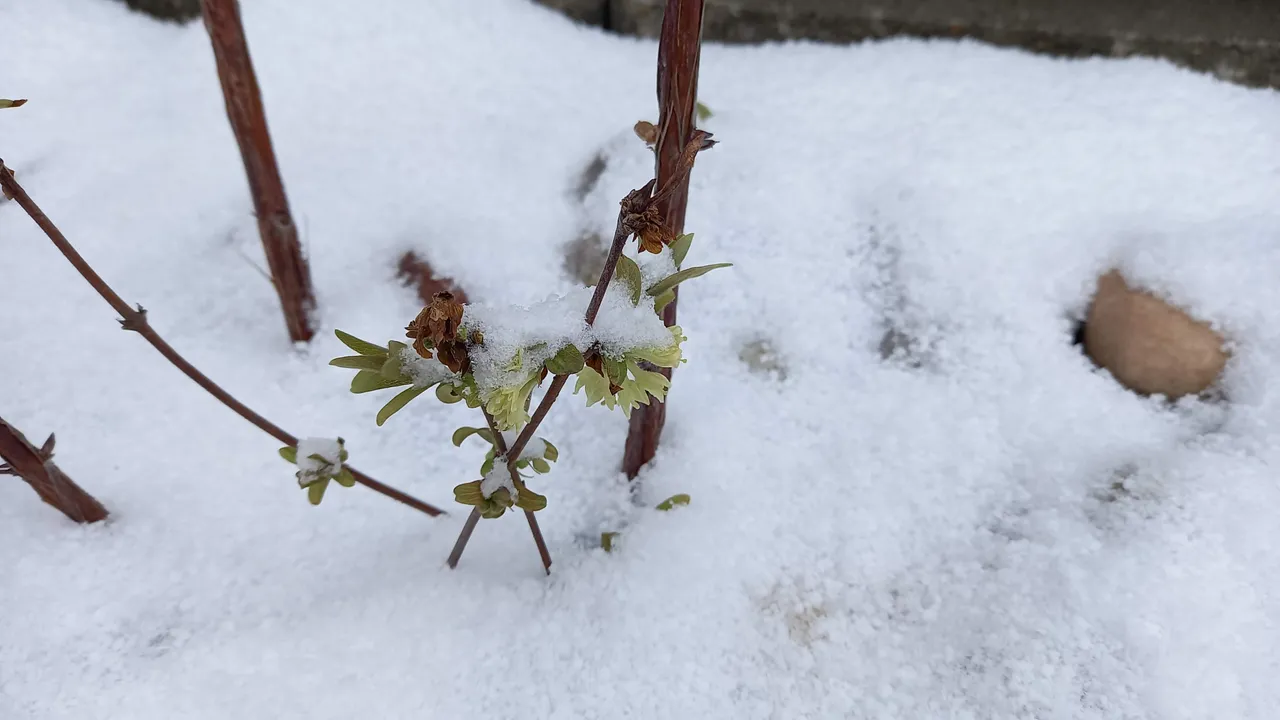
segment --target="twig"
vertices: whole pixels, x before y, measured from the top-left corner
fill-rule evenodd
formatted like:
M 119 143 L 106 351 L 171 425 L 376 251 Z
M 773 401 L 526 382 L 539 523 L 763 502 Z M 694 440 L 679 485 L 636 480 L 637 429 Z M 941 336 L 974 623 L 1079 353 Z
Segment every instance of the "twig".
M 63 473 L 52 460 L 56 437 L 51 434 L 42 447 L 37 448 L 16 428 L 0 418 L 0 458 L 8 464 L 0 466 L 0 475 L 16 475 L 29 484 L 44 502 L 52 506 L 76 523 L 93 523 L 106 519 L 109 513 L 102 504 Z
M 298 342 L 310 341 L 314 333 L 310 316 L 315 304 L 309 269 L 290 210 L 272 145 L 260 91 L 249 52 L 237 0 L 203 0 L 202 5 L 205 25 L 211 40 L 228 119 L 238 144 L 248 180 L 261 239 L 291 340 Z
M 677 167 L 677 173 L 658 195 L 652 194 L 657 181 L 652 179 L 643 187 L 630 193 L 621 201 L 618 219 L 611 248 L 584 316 L 585 321 L 589 326 L 594 323 L 627 241 L 637 230 L 640 219 L 651 206 L 661 201 L 687 176 L 693 165 L 693 159 L 700 150 L 709 148 L 714 144 L 708 133 L 698 133 L 691 139 L 682 155 L 686 159 Z M 568 380 L 569 375 L 556 375 L 534 413 L 511 447 L 504 449 L 499 443 L 506 444 L 490 414 L 485 410 L 485 416 L 494 435 L 497 454 L 506 459 L 514 481 L 519 478 L 512 457 L 518 459 L 555 402 Z M 475 509 L 464 526 L 449 557 L 449 567 L 455 567 L 480 517 Z M 533 513 L 525 511 L 548 573 L 551 561 Z
M 140 305 L 133 309 L 102 279 L 30 197 L 0 159 L 0 185 L 45 233 L 57 248 L 86 280 L 123 319 L 120 323 L 123 329 L 137 332 L 173 365 L 207 392 L 243 418 L 286 445 L 296 447 L 298 441 L 296 437 L 266 419 L 236 399 L 196 368 L 168 344 L 148 323 L 145 309 Z M 354 468 L 349 468 L 357 482 L 375 491 L 432 516 L 443 514 L 442 510 L 377 481 Z
M 447 561 L 450 568 L 456 568 L 471 534 L 480 518 L 480 511 L 477 507 L 471 513 Z M 526 510 L 524 512 L 546 573 L 550 575 L 551 558 L 534 512 Z M 497 456 L 510 457 L 505 440 L 492 415 L 482 407 L 481 409 L 493 437 Z M 519 479 L 518 470 L 514 464 L 508 463 L 507 468 L 514 482 Z
M 688 196 L 688 174 L 681 169 L 683 153 L 695 132 L 698 76 L 704 0 L 667 0 L 659 43 L 657 90 L 659 108 L 658 139 L 655 147 L 657 180 L 664 189 L 671 186 L 672 190 L 659 206 L 668 230 L 673 237 L 683 232 Z M 644 465 L 654 458 L 665 422 L 666 402 L 656 400 L 632 412 L 622 465 L 628 477 L 634 479 Z M 676 325 L 679 288 L 673 288 L 676 297 L 664 308 L 663 319 L 667 326 Z M 660 372 L 670 380 L 672 368 L 661 368 Z
M 476 507 L 470 514 L 465 522 L 463 527 L 447 560 L 447 564 L 451 569 L 456 567 L 475 528 L 481 518 L 480 510 Z

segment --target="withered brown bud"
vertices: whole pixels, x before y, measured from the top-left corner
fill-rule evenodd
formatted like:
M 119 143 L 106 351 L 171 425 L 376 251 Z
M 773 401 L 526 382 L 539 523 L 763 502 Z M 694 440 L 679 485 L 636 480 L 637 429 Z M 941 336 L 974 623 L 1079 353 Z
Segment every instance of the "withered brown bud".
M 453 372 L 458 373 L 463 373 L 469 365 L 469 359 L 466 346 L 462 341 L 454 340 L 437 345 L 436 352 L 438 360 Z
M 639 248 L 641 252 L 661 253 L 664 247 L 675 240 L 675 235 L 666 226 L 660 211 L 656 204 L 649 206 L 639 213 L 631 215 L 624 219 L 625 229 L 638 236 Z
M 423 358 L 431 358 L 433 355 L 430 348 L 428 336 L 426 329 L 426 319 L 428 312 L 428 308 L 423 308 L 415 318 L 406 327 L 406 337 L 414 339 L 413 348 Z
M 426 315 L 425 329 L 432 341 L 438 346 L 446 342 L 457 339 L 457 331 L 463 316 L 463 306 L 455 300 L 451 292 L 439 292 L 433 296 L 431 304 L 425 308 Z
M 456 373 L 467 358 L 465 344 L 457 336 L 463 313 L 463 306 L 455 300 L 450 292 L 439 292 L 434 295 L 430 304 L 422 309 L 418 315 L 406 328 L 406 336 L 415 339 L 413 346 L 420 356 L 427 358 L 432 357 L 431 347 L 435 348 L 439 360 Z
M 650 122 L 641 120 L 637 122 L 633 128 L 636 135 L 650 147 L 656 145 L 658 138 L 658 130 L 657 126 Z

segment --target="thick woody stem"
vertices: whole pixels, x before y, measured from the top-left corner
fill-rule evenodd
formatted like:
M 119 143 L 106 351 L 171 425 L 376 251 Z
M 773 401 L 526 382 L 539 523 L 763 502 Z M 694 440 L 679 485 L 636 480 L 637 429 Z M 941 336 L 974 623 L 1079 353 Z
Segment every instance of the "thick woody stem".
M 96 499 L 80 487 L 58 468 L 52 460 L 55 438 L 51 434 L 43 446 L 38 448 L 31 444 L 20 431 L 0 418 L 0 458 L 8 464 L 0 467 L 0 475 L 16 475 L 29 484 L 43 501 L 57 509 L 74 522 L 81 523 L 93 523 L 106 519 L 109 513 Z
M 315 332 L 310 317 L 315 305 L 309 267 L 303 253 L 296 226 L 292 218 L 269 132 L 260 91 L 249 52 L 237 0 L 202 0 L 204 21 L 212 44 L 229 122 L 237 141 L 248 180 L 260 234 L 272 279 L 280 300 L 290 338 L 295 342 L 309 341 Z
M 657 90 L 659 108 L 658 139 L 655 147 L 657 180 L 660 187 L 666 188 L 681 171 L 681 155 L 695 133 L 698 74 L 704 0 L 667 0 L 659 43 Z M 623 459 L 623 470 L 632 480 L 655 455 L 665 422 L 666 404 L 656 400 L 632 413 Z M 659 208 L 671 236 L 677 236 L 683 232 L 688 196 L 688 171 L 672 191 L 660 204 Z M 667 327 L 677 323 L 677 296 L 664 309 L 663 318 Z M 664 368 L 659 371 L 669 379 L 673 369 Z

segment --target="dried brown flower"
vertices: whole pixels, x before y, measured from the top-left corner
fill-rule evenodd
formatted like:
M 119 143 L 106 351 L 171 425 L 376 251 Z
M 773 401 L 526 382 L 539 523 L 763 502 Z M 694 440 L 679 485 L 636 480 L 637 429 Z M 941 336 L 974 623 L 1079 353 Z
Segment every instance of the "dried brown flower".
M 424 358 L 432 358 L 433 354 L 428 343 L 428 334 L 425 328 L 428 309 L 424 307 L 420 312 L 406 327 L 406 337 L 414 339 L 413 347 L 418 354 Z
M 446 342 L 437 346 L 436 351 L 438 360 L 453 372 L 458 373 L 465 373 L 469 363 L 469 358 L 465 343 L 456 340 Z
M 447 291 L 437 293 L 433 296 L 431 304 L 427 306 L 426 329 L 431 339 L 437 346 L 457 338 L 457 332 L 463 316 L 463 306 L 455 300 L 453 294 Z
M 433 347 L 439 361 L 455 372 L 462 372 L 468 358 L 465 340 L 457 337 L 463 314 L 463 307 L 450 292 L 439 292 L 433 296 L 431 304 L 423 308 L 418 315 L 406 328 L 406 336 L 415 339 L 413 346 L 420 356 L 430 359 Z
M 659 209 L 655 204 L 649 204 L 640 211 L 628 214 L 624 219 L 624 227 L 629 233 L 637 236 L 641 252 L 660 253 L 664 247 L 675 240 L 675 236 L 666 225 Z

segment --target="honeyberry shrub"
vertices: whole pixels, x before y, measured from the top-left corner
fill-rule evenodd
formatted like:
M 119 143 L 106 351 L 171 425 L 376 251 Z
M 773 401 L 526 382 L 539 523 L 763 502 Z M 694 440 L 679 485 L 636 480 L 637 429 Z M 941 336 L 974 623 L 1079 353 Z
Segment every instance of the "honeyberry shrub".
M 594 306 L 595 289 L 584 287 L 527 307 L 459 303 L 450 292 L 437 293 L 406 327 L 406 341 L 391 340 L 381 346 L 336 329 L 336 337 L 355 354 L 334 358 L 330 365 L 357 371 L 349 388 L 354 394 L 399 389 L 376 414 L 378 426 L 431 389 L 439 403 L 464 403 L 483 412 L 485 426 L 457 428 L 451 439 L 456 447 L 474 437 L 489 445 L 477 479 L 454 487 L 455 501 L 477 508 L 484 518 L 498 518 L 512 507 L 534 512 L 546 508 L 547 499 L 527 486 L 530 479 L 550 472 L 560 453 L 546 438 L 530 435 L 521 447 L 517 440 L 542 420 L 530 417 L 531 395 L 552 376 L 562 383 L 575 378 L 574 395 L 583 394 L 586 404 L 621 410 L 628 418 L 633 409 L 665 398 L 671 382 L 658 370 L 683 363 L 684 329 L 665 326 L 660 313 L 674 299 L 676 286 L 730 263 L 683 267 L 694 238 L 693 234 L 672 235 L 656 207 L 681 178 L 654 192 L 655 180 L 623 199 L 616 244 L 637 239 L 600 277 L 606 288 Z M 280 452 L 299 465 L 298 482 L 318 504 L 329 481 L 344 483 L 346 451 L 341 440 L 326 446 L 310 440 L 294 454 Z M 687 173 L 697 152 L 713 145 L 709 133 L 699 131 L 686 150 L 683 173 Z

